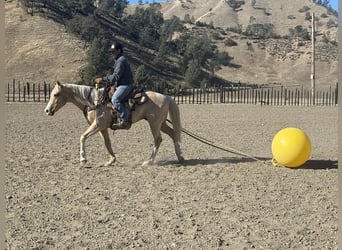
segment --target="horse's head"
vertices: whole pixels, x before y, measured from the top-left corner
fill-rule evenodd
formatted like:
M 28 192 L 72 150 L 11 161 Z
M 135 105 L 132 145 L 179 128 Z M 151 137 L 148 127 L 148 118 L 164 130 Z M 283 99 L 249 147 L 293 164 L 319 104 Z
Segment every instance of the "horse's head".
M 51 116 L 66 104 L 67 100 L 65 94 L 64 88 L 65 88 L 61 83 L 57 82 L 51 93 L 49 102 L 48 103 L 44 110 L 46 114 Z

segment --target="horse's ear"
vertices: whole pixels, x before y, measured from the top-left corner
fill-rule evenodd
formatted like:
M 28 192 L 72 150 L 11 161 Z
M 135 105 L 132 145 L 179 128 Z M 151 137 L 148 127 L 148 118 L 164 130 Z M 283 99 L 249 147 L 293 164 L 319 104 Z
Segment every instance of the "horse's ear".
M 62 86 L 62 84 L 58 81 L 57 80 L 57 85 L 60 86 Z

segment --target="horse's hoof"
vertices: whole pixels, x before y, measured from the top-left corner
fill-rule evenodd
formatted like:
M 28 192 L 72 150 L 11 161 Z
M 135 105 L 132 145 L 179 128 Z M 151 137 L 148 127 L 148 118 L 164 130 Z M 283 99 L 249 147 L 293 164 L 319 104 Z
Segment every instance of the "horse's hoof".
M 114 165 L 115 161 L 116 163 L 116 158 L 114 158 L 112 159 L 103 165 L 106 167 L 108 167 Z
M 80 167 L 86 167 L 87 160 L 83 160 L 81 161 L 80 162 Z
M 115 164 L 112 162 L 108 162 L 104 164 L 101 166 L 107 167 L 112 166 Z
M 149 166 L 154 164 L 154 162 L 149 160 L 145 161 L 144 161 L 142 165 L 143 166 Z

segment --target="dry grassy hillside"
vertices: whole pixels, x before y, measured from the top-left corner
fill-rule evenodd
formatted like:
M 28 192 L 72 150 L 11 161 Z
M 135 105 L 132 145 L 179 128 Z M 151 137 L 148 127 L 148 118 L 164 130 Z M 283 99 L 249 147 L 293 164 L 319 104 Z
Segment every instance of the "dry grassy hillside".
M 41 17 L 28 15 L 19 5 L 16 1 L 5 1 L 5 32 L 6 78 L 9 80 L 13 79 L 29 81 L 54 81 L 58 80 L 65 81 L 73 81 L 77 78 L 79 69 L 85 62 L 85 51 L 83 48 L 83 43 L 71 35 L 66 33 L 63 26 Z
M 288 29 L 293 28 L 299 24 L 308 29 L 311 27 L 310 21 L 305 20 L 306 12 L 310 13 L 314 12 L 316 16 L 319 20 L 316 24 L 321 32 L 327 30 L 326 24 L 330 19 L 337 21 L 338 18 L 327 12 L 327 9 L 314 3 L 310 0 L 293 1 L 283 0 L 272 1 L 262 0 L 247 0 L 243 1 L 221 0 L 209 0 L 205 1 L 197 0 L 175 0 L 170 2 L 162 3 L 161 11 L 167 19 L 174 15 L 183 18 L 187 14 L 194 17 L 196 21 L 199 21 L 208 23 L 213 22 L 214 26 L 225 28 L 237 27 L 239 24 L 244 28 L 253 23 L 272 23 L 275 27 L 276 33 L 283 35 L 288 34 Z M 331 30 L 331 40 L 337 40 L 337 28 Z M 233 7 L 228 2 L 245 2 L 238 8 Z M 320 17 L 325 13 L 328 17 Z
M 337 18 L 327 11 L 327 9 L 315 4 L 309 0 L 294 1 L 280 0 L 275 1 L 257 0 L 245 0 L 239 8 L 234 8 L 227 3 L 240 1 L 216 0 L 176 0 L 161 4 L 161 11 L 167 19 L 174 15 L 183 19 L 186 14 L 193 16 L 195 20 L 207 23 L 212 22 L 215 27 L 228 28 L 237 27 L 241 25 L 244 30 L 249 24 L 272 23 L 276 33 L 283 36 L 289 34 L 289 28 L 294 28 L 299 24 L 311 32 L 311 21 L 305 19 L 307 14 L 314 12 L 316 17 L 316 83 L 318 87 L 329 87 L 337 82 L 337 46 L 323 42 L 324 37 L 333 43 L 337 41 L 337 27 L 328 28 L 326 24 L 330 21 L 337 23 Z M 299 42 L 295 40 L 277 39 L 262 41 L 241 36 L 228 31 L 228 35 L 222 37 L 223 40 L 229 38 L 233 39 L 239 45 L 231 47 L 226 46 L 224 42 L 217 41 L 218 48 L 225 51 L 235 58 L 233 62 L 239 68 L 225 67 L 219 71 L 217 75 L 235 82 L 266 83 L 274 83 L 286 85 L 310 85 L 312 47 L 310 41 L 304 42 Z
M 258 40 L 252 40 L 242 37 L 236 39 L 238 46 L 228 48 L 221 44 L 221 49 L 227 51 L 230 55 L 234 57 L 234 63 L 242 67 L 241 68 L 225 67 L 217 73 L 224 78 L 228 78 L 234 81 L 246 82 L 263 84 L 264 83 L 270 84 L 275 83 L 289 86 L 305 84 L 309 86 L 311 83 L 310 77 L 311 71 L 311 42 L 303 42 L 299 43 L 295 41 L 290 41 L 286 39 L 271 39 L 262 41 Z M 316 44 L 316 86 L 325 88 L 335 84 L 337 81 L 337 47 L 329 48 L 329 52 L 326 51 L 324 43 Z M 331 49 L 334 51 L 331 53 Z
M 213 34 L 214 40 L 219 49 L 227 52 L 234 58 L 232 62 L 234 67 L 224 67 L 216 73 L 219 77 L 235 82 L 263 84 L 304 85 L 310 87 L 311 61 L 311 42 L 285 39 L 275 39 L 261 40 L 243 36 L 226 30 L 226 28 L 240 25 L 244 27 L 252 23 L 272 23 L 278 33 L 284 35 L 288 33 L 288 29 L 300 25 L 310 30 L 311 21 L 305 20 L 305 13 L 314 11 L 317 17 L 316 28 L 316 88 L 327 88 L 334 85 L 337 81 L 337 27 L 327 28 L 328 20 L 338 21 L 336 17 L 328 13 L 326 9 L 313 3 L 309 0 L 294 1 L 290 4 L 285 0 L 272 1 L 256 0 L 247 0 L 238 9 L 234 9 L 222 0 L 175 0 L 161 4 L 161 11 L 166 19 L 174 15 L 183 19 L 186 14 L 193 16 L 196 20 L 213 24 L 222 29 L 211 29 L 207 27 L 189 26 L 187 31 L 194 34 L 209 33 Z M 21 79 L 29 81 L 59 80 L 66 81 L 75 80 L 78 76 L 77 72 L 85 63 L 85 51 L 82 43 L 71 35 L 65 32 L 64 27 L 42 17 L 27 15 L 23 9 L 18 6 L 17 1 L 5 1 L 6 27 L 6 71 L 8 79 Z M 134 48 L 129 48 L 130 56 L 136 59 L 134 63 L 141 65 L 143 58 L 138 58 L 134 53 Z M 236 41 L 237 46 L 228 46 L 226 42 L 229 39 Z M 128 14 L 133 12 L 136 5 L 131 5 L 127 10 Z M 329 43 L 323 42 L 324 38 L 328 39 Z

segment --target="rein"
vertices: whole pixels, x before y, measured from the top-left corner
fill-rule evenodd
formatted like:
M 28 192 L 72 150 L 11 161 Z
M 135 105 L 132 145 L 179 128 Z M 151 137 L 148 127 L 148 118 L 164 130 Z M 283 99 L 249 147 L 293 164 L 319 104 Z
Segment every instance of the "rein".
M 211 141 L 193 133 L 183 128 L 182 131 L 184 133 L 196 140 L 208 145 L 215 148 L 237 155 L 249 158 L 262 163 L 265 164 L 266 164 L 265 162 L 255 157 L 242 152 L 235 149 L 229 148 L 224 147 L 219 145 L 213 144 L 215 143 Z M 171 123 L 171 121 L 167 119 L 168 122 Z
M 89 107 L 91 106 L 85 105 L 83 109 L 83 113 L 86 118 L 87 118 L 87 114 L 89 110 Z M 88 101 L 88 103 L 90 103 L 90 99 L 92 92 L 94 88 L 92 86 L 91 89 L 88 94 L 86 101 Z

